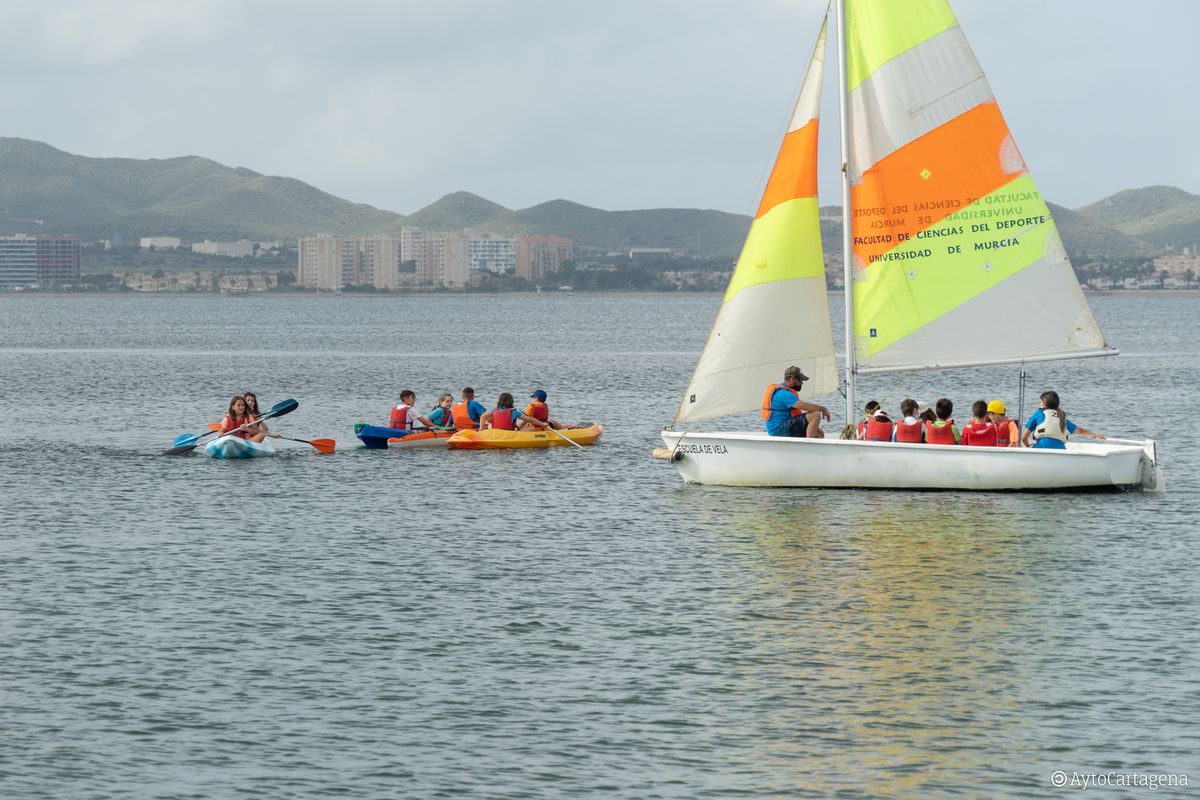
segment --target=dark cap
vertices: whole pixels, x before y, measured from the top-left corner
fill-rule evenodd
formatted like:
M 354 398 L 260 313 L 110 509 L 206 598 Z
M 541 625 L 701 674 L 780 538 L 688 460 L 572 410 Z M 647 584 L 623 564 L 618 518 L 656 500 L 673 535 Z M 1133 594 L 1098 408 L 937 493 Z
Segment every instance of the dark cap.
M 786 381 L 787 378 L 794 377 L 802 381 L 806 381 L 810 379 L 805 375 L 798 366 L 788 366 L 784 371 L 783 376 Z
M 547 398 L 547 393 L 543 390 L 540 389 L 535 391 L 531 395 L 531 397 L 537 399 L 538 401 L 545 402 Z

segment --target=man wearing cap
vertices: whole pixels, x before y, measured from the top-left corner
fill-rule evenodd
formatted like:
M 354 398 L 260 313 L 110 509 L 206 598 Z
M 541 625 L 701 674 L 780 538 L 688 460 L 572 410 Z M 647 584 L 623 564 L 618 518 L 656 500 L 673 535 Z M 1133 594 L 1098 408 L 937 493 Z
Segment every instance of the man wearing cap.
M 784 371 L 782 384 L 770 384 L 764 392 L 761 415 L 766 422 L 766 430 L 770 435 L 803 438 L 825 438 L 820 425 L 820 419 L 831 420 L 830 410 L 821 405 L 801 400 L 799 394 L 803 384 L 809 378 L 796 366 L 789 366 Z
M 1020 431 L 1016 422 L 1006 417 L 1006 406 L 1001 400 L 992 400 L 987 405 L 988 417 L 997 429 L 997 447 L 1020 447 Z

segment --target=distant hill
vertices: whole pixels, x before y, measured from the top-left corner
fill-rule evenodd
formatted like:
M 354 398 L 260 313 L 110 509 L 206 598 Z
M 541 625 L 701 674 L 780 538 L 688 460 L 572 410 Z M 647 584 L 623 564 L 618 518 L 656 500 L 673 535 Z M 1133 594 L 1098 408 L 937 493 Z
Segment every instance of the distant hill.
M 75 233 L 86 239 L 107 238 L 118 230 L 129 240 L 148 235 L 176 235 L 187 239 L 274 238 L 291 239 L 318 233 L 349 235 L 397 234 L 403 225 L 417 225 L 433 230 L 476 228 L 502 233 L 558 234 L 569 237 L 582 249 L 618 250 L 633 247 L 667 247 L 705 256 L 736 257 L 752 218 L 713 210 L 683 209 L 603 210 L 560 199 L 516 211 L 465 191 L 450 194 L 408 216 L 341 199 L 292 178 L 265 176 L 246 168 L 232 168 L 198 156 L 163 159 L 88 158 L 69 154 L 37 141 L 0 137 L 0 233 L 33 232 Z M 1155 255 L 1168 245 L 1189 245 L 1200 241 L 1200 197 L 1175 188 L 1158 186 L 1125 191 L 1075 211 L 1052 205 L 1067 250 L 1074 255 L 1122 257 Z M 841 228 L 838 207 L 822 208 L 821 231 L 826 254 L 840 251 Z
M 1138 189 L 1125 190 L 1077 210 L 1081 215 L 1108 225 L 1121 232 L 1158 246 L 1190 246 L 1200 242 L 1200 197 L 1174 187 L 1152 186 Z
M 156 234 L 202 237 L 294 238 L 300 232 L 355 234 L 371 232 L 397 223 L 400 215 L 340 199 L 294 179 L 264 176 L 245 168 L 230 168 L 204 158 L 193 156 L 165 159 L 88 158 L 69 154 L 42 143 L 21 139 L 0 137 L 0 231 L 74 233 L 86 238 L 106 238 L 118 229 L 128 238 Z
M 1086 256 L 1095 257 L 1125 258 L 1139 256 L 1152 257 L 1161 253 L 1162 248 L 1121 232 L 1116 228 L 1075 211 L 1048 202 L 1049 208 L 1068 252 L 1072 257 L 1078 258 Z
M 681 209 L 655 209 L 624 211 L 607 211 L 560 199 L 514 211 L 467 192 L 457 192 L 446 196 L 406 218 L 404 224 L 418 225 L 433 230 L 450 230 L 468 227 L 486 228 L 497 233 L 559 234 L 571 238 L 576 246 L 588 249 L 627 249 L 631 247 L 666 247 L 700 253 L 733 256 L 739 249 L 751 221 L 747 216 L 711 210 Z

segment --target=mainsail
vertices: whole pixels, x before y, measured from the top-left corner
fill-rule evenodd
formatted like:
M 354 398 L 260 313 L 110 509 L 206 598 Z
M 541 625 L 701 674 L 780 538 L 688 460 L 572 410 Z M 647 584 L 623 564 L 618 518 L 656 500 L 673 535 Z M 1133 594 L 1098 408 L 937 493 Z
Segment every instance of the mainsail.
M 1077 282 L 1049 210 L 1028 171 L 976 59 L 946 0 L 846 0 L 846 87 L 848 92 L 855 359 L 862 371 L 995 363 L 1103 353 L 1107 346 Z
M 764 385 L 781 380 L 784 367 L 795 363 L 811 378 L 801 395 L 807 397 L 836 391 L 838 380 L 827 302 L 817 194 L 817 148 L 820 98 L 827 25 L 822 25 L 791 120 L 710 336 L 677 413 L 675 422 L 695 421 L 759 408 Z

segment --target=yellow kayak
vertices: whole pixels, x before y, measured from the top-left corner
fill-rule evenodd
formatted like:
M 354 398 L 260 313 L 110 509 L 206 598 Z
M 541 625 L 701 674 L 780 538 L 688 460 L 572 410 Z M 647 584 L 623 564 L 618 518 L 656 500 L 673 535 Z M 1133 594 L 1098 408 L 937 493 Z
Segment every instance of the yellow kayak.
M 467 430 L 458 432 L 447 441 L 448 445 L 454 448 L 475 450 L 482 449 L 503 449 L 536 448 L 554 446 L 570 446 L 569 441 L 579 445 L 592 445 L 599 439 L 604 429 L 600 424 L 594 423 L 589 426 L 571 429 L 551 431 L 544 430 L 514 431 L 490 429 L 481 431 Z

